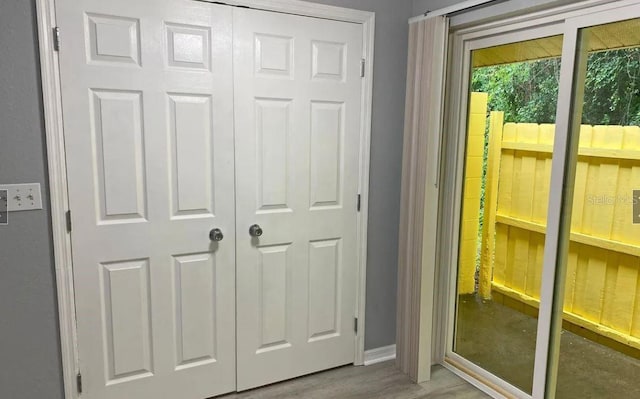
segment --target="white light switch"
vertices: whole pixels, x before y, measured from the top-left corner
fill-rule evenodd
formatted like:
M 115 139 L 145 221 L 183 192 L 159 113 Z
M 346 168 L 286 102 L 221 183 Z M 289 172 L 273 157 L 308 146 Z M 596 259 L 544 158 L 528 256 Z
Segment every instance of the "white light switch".
M 0 184 L 0 201 L 6 202 L 6 208 L 9 212 L 42 209 L 42 202 L 40 184 L 38 183 L 31 183 L 27 184 Z M 0 208 L 5 209 L 3 202 L 0 207 Z

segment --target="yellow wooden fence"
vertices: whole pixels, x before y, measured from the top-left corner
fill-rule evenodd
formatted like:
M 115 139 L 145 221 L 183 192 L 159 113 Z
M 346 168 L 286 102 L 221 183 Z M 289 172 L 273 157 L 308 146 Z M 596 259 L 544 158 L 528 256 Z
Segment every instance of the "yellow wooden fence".
M 640 189 L 640 127 L 582 125 L 581 129 L 573 208 L 564 305 L 564 319 L 574 325 L 593 332 L 593 338 L 611 339 L 640 350 L 640 224 L 633 224 L 633 190 Z M 487 298 L 496 293 L 534 308 L 538 307 L 541 281 L 551 169 L 552 149 L 555 125 L 504 123 L 502 112 L 491 112 L 489 126 L 489 151 L 485 195 L 485 208 L 478 290 L 481 296 Z M 469 187 L 476 187 L 473 181 Z

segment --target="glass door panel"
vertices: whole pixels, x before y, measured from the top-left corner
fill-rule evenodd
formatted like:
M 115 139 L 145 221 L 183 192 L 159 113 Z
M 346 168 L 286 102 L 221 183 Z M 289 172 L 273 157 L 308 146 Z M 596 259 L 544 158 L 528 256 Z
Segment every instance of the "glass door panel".
M 532 393 L 537 323 L 543 260 L 560 66 L 563 37 L 559 35 L 476 50 L 472 52 L 473 65 L 468 103 L 469 107 L 458 256 L 457 300 L 454 342 L 454 352 L 525 392 Z
M 556 397 L 564 399 L 615 398 L 640 398 L 640 86 L 640 18 L 582 29 L 579 35 L 580 45 L 586 59 L 586 71 L 576 71 L 575 76 L 580 76 L 577 93 L 585 92 L 582 98 L 575 98 L 576 110 L 581 117 L 579 141 L 571 216 L 571 231 L 568 255 L 560 257 L 565 275 L 564 296 Z

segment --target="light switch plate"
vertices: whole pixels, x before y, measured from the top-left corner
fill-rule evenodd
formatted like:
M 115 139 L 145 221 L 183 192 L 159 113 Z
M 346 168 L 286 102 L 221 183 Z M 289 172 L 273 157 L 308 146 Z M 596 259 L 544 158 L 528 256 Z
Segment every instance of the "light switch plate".
M 27 184 L 0 184 L 0 195 L 4 198 L 0 198 L 0 201 L 6 202 L 6 209 L 10 212 L 42 209 L 42 202 L 40 184 L 38 183 L 29 183 Z M 6 192 L 6 198 L 3 197 Z M 4 203 L 2 207 L 4 209 Z

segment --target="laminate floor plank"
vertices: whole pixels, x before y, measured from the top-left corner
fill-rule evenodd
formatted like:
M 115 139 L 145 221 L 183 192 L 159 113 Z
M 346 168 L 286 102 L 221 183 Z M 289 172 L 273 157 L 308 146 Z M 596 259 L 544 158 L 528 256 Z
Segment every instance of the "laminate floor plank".
M 223 396 L 216 399 L 428 399 L 481 399 L 489 397 L 448 370 L 441 366 L 434 366 L 432 373 L 432 380 L 422 384 L 415 384 L 395 367 L 394 360 L 373 365 L 362 367 L 346 366 L 310 375 L 252 390 Z

